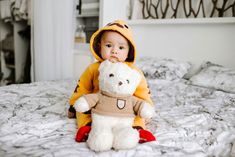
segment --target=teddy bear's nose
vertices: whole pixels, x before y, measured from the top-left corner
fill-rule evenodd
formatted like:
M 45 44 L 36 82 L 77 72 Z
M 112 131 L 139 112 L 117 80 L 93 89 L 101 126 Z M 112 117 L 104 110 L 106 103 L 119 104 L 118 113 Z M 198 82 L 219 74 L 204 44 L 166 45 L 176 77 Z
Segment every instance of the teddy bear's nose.
M 123 84 L 120 80 L 119 85 L 120 86 Z

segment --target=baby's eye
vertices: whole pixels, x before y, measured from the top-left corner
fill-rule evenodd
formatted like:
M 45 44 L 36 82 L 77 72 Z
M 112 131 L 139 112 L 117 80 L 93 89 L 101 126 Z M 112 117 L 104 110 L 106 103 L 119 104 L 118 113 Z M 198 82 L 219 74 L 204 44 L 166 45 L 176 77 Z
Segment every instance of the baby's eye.
M 120 51 L 121 50 L 125 48 L 122 46 L 119 47 Z
M 114 74 L 110 73 L 112 74 L 109 74 L 109 77 L 114 77 Z
M 129 80 L 128 79 L 126 80 L 129 85 Z
M 111 44 L 106 44 L 105 46 L 109 48 L 111 47 Z

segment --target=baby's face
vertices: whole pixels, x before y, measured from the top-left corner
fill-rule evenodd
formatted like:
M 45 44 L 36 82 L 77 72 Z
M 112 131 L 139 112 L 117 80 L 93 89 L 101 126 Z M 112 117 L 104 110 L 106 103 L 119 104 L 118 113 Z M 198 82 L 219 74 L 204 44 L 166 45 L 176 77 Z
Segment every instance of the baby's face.
M 102 35 L 101 42 L 101 50 L 100 48 L 101 57 L 105 60 L 107 59 L 111 61 L 112 62 L 123 62 L 127 59 L 129 50 L 129 45 L 127 39 L 123 37 L 123 36 L 116 32 L 112 31 L 107 31 Z

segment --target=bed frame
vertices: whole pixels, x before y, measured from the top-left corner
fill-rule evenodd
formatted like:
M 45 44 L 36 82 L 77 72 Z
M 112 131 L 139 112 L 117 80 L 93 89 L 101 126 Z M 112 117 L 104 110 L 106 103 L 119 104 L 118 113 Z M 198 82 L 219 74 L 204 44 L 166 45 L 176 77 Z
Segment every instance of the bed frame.
M 133 20 L 127 21 L 133 30 L 137 46 L 138 53 L 138 57 L 145 56 L 157 57 L 162 58 L 168 58 L 191 62 L 193 66 L 190 72 L 189 76 L 195 73 L 199 68 L 202 62 L 206 61 L 210 61 L 224 66 L 230 68 L 235 69 L 235 17 L 230 17 L 228 18 L 207 18 L 185 19 L 144 20 Z

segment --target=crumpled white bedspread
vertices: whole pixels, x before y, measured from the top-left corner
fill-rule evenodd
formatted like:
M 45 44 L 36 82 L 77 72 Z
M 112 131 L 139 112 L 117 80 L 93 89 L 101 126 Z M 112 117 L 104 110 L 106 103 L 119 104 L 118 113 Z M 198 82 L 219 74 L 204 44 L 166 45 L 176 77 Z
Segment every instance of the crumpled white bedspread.
M 110 151 L 97 153 L 90 150 L 85 143 L 77 143 L 74 139 L 76 132 L 76 126 L 75 119 L 68 119 L 66 115 L 68 107 L 68 100 L 74 90 L 76 82 L 73 80 L 63 80 L 61 81 L 39 82 L 29 84 L 13 85 L 0 87 L 0 156 L 6 157 L 43 156 L 47 157 L 58 156 L 67 156 L 92 157 L 99 156 L 126 157 L 133 156 L 137 157 L 148 156 L 198 156 L 235 156 L 235 94 L 231 94 L 219 91 L 189 85 L 183 80 L 178 82 L 174 82 L 159 80 L 148 80 L 151 89 L 153 101 L 155 102 L 156 115 L 151 122 L 146 126 L 153 132 L 158 141 L 140 144 L 134 149 L 117 151 L 113 150 Z

